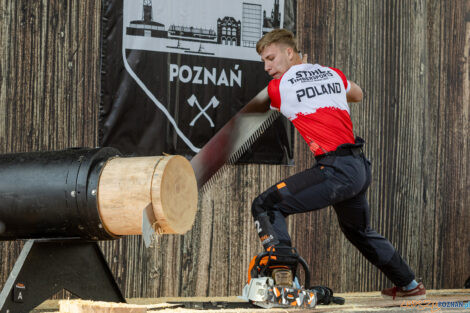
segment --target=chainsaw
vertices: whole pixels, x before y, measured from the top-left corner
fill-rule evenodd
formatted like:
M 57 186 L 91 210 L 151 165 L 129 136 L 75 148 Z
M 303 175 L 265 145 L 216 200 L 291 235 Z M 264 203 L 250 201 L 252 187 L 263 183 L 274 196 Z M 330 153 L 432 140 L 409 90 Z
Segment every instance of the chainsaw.
M 328 304 L 332 303 L 341 304 L 345 303 L 344 298 L 333 296 L 333 292 L 330 288 L 323 286 L 304 287 L 310 285 L 310 273 L 309 268 L 305 260 L 297 254 L 294 248 L 290 248 L 295 252 L 289 255 L 291 261 L 286 263 L 289 266 L 278 266 L 273 260 L 284 256 L 269 250 L 258 255 L 250 272 L 249 282 L 244 286 L 241 298 L 255 306 L 268 309 L 271 308 L 314 308 L 318 304 Z M 297 276 L 292 277 L 297 271 L 297 264 L 301 265 L 304 271 L 304 285 L 301 286 Z M 260 261 L 268 259 L 263 263 Z

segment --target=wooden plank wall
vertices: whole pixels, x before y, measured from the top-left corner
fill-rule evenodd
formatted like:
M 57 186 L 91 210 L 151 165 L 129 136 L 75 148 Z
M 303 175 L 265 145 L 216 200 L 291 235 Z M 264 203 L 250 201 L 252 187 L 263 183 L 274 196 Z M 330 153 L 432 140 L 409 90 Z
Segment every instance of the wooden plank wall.
M 299 3 L 299 29 L 302 47 L 312 54 L 314 61 L 323 64 L 331 64 L 344 70 L 348 77 L 363 87 L 366 96 L 361 104 L 351 105 L 356 134 L 362 135 L 368 142 L 365 150 L 373 164 L 373 181 L 369 192 L 372 225 L 393 242 L 427 286 L 434 288 L 446 288 L 462 286 L 465 278 L 470 274 L 470 243 L 468 221 L 470 215 L 469 204 L 469 110 L 470 106 L 468 61 L 470 33 L 469 1 L 304 1 Z M 334 213 L 310 217 L 315 236 L 323 239 L 311 247 L 301 246 L 316 269 L 320 269 L 320 282 L 325 281 L 342 290 L 376 290 L 388 284 L 342 237 L 338 238 L 338 228 L 329 226 L 335 223 Z M 326 273 L 323 264 L 330 264 L 334 270 Z M 300 226 L 297 235 L 304 233 L 309 226 Z
M 97 132 L 99 100 L 99 42 L 101 7 L 98 1 L 28 1 L 0 0 L 0 153 L 58 150 L 70 147 L 92 147 L 97 145 Z M 21 250 L 22 242 L 0 242 L 0 286 L 3 286 Z
M 352 104 L 351 109 L 356 132 L 367 140 L 366 152 L 373 163 L 373 181 L 369 192 L 372 225 L 394 243 L 429 288 L 460 288 L 470 273 L 469 191 L 470 157 L 469 127 L 470 109 L 469 53 L 470 49 L 470 0 L 383 0 L 326 1 L 320 0 L 298 0 L 298 41 L 302 50 L 310 55 L 310 61 L 341 68 L 350 79 L 363 87 L 365 98 L 360 104 Z M 0 0 L 0 153 L 61 149 L 76 146 L 95 146 L 97 142 L 97 122 L 99 106 L 99 31 L 101 9 L 98 1 L 58 0 Z M 261 250 L 250 215 L 251 201 L 261 192 L 277 181 L 312 165 L 313 161 L 304 143 L 296 137 L 295 167 L 260 165 L 231 166 L 200 199 L 199 210 L 194 228 L 184 236 L 162 236 L 155 247 L 146 251 L 138 235 L 100 244 L 111 268 L 126 297 L 188 296 L 220 296 L 241 294 L 250 258 Z M 391 284 L 347 242 L 340 232 L 334 212 L 329 208 L 320 211 L 291 217 L 288 222 L 295 245 L 310 264 L 313 283 L 327 285 L 338 291 L 361 291 L 378 290 Z M 1 242 L 0 247 L 0 287 L 4 284 L 22 246 L 22 242 Z

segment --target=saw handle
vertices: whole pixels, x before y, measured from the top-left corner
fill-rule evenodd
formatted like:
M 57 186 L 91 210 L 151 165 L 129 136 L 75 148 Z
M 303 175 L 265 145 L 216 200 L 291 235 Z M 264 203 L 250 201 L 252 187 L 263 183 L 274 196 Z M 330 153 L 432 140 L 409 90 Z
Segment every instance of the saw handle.
M 256 256 L 255 263 L 252 269 L 251 273 L 251 277 L 256 278 L 258 278 L 258 273 L 259 275 L 258 269 L 260 266 L 259 264 L 263 257 L 269 256 L 268 257 L 268 262 L 264 268 L 268 268 L 269 264 L 269 260 L 271 260 L 271 256 L 275 255 L 276 254 L 270 251 L 266 251 Z M 307 264 L 305 260 L 297 253 L 296 249 L 292 247 L 292 248 L 295 253 L 294 255 L 298 260 L 304 270 L 304 286 L 309 288 L 310 284 L 310 272 Z

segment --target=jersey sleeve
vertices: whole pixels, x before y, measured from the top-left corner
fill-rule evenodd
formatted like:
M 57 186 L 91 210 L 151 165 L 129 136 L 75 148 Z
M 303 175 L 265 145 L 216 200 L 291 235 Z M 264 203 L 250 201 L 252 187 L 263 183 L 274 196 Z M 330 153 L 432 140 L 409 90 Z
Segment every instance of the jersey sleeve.
M 347 93 L 350 89 L 350 84 L 348 80 L 346 78 L 345 74 L 340 70 L 339 69 L 330 67 L 330 69 L 336 72 L 341 78 L 343 82 L 345 88 Z
M 280 90 L 279 92 L 280 79 L 274 79 L 269 82 L 268 87 L 268 94 L 271 101 L 271 106 L 270 104 L 271 109 L 280 110 L 281 103 Z

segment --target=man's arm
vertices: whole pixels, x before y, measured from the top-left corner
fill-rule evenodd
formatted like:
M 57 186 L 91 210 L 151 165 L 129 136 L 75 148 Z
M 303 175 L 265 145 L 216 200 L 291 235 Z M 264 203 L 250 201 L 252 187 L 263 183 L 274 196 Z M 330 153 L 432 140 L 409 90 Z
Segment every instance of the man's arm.
M 362 100 L 363 96 L 362 90 L 358 85 L 351 81 L 349 81 L 350 86 L 350 90 L 346 93 L 347 101 L 350 102 L 358 102 Z

